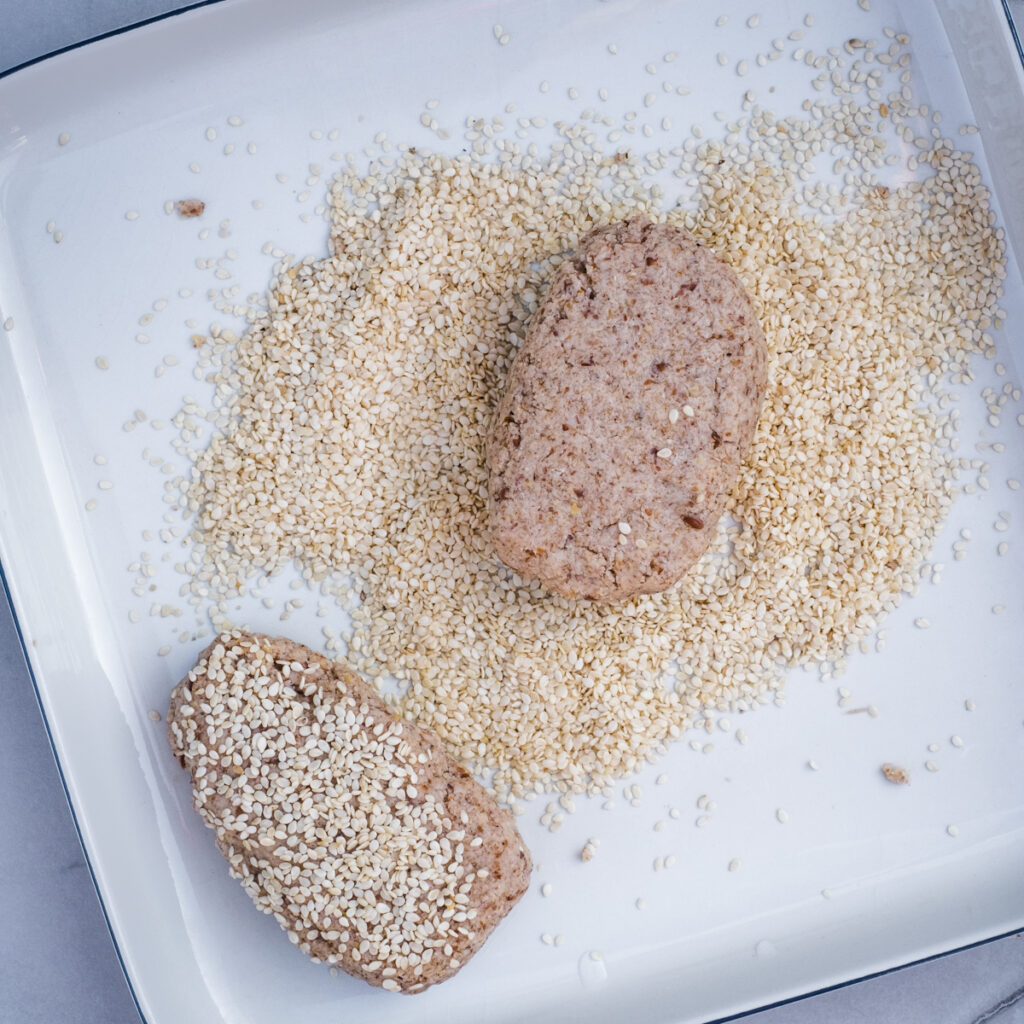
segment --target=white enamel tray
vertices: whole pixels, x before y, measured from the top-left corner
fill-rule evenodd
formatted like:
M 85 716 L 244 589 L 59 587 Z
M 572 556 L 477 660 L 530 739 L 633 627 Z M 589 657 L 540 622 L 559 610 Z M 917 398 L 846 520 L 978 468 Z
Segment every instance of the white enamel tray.
M 854 658 L 842 685 L 879 715 L 845 715 L 832 684 L 798 672 L 787 684 L 787 705 L 745 716 L 746 745 L 723 733 L 707 757 L 684 741 L 636 780 L 645 795 L 610 812 L 583 798 L 557 833 L 540 826 L 541 800 L 519 819 L 538 866 L 532 890 L 456 980 L 414 998 L 391 995 L 307 962 L 241 892 L 191 807 L 187 780 L 169 755 L 162 725 L 150 719 L 203 645 L 194 617 L 149 616 L 149 605 L 176 601 L 173 547 L 142 536 L 163 528 L 162 478 L 140 455 L 171 457 L 170 433 L 152 429 L 194 391 L 189 321 L 240 325 L 207 301 L 206 289 L 238 284 L 240 303 L 264 290 L 273 260 L 264 243 L 301 257 L 326 253 L 326 224 L 312 213 L 326 186 L 302 184 L 312 162 L 331 172 L 331 152 L 359 152 L 382 129 L 394 140 L 457 151 L 466 114 L 499 115 L 513 101 L 520 115 L 573 118 L 588 102 L 568 99 L 607 87 L 622 114 L 652 88 L 644 65 L 679 50 L 676 77 L 693 91 L 661 100 L 675 124 L 715 126 L 711 111 L 737 105 L 744 88 L 776 86 L 775 110 L 795 113 L 813 74 L 788 55 L 742 80 L 713 53 L 763 49 L 795 28 L 819 50 L 893 26 L 913 36 L 915 94 L 957 124 L 980 124 L 981 134 L 966 137 L 992 185 L 1011 242 L 1023 226 L 1021 66 L 1000 7 L 993 1 L 764 4 L 758 29 L 746 28 L 753 4 L 622 0 L 336 3 L 329 0 L 225 0 L 68 52 L 0 79 L 0 487 L 0 559 L 73 809 L 129 980 L 147 1022 L 349 1022 L 696 1021 L 732 1015 L 1009 932 L 1024 925 L 1024 592 L 1024 493 L 1005 484 L 1024 477 L 1023 406 L 1010 402 L 995 430 L 976 394 L 988 383 L 1020 382 L 1024 295 L 1012 253 L 1003 305 L 1010 317 L 997 339 L 1004 378 L 984 359 L 963 410 L 963 447 L 1000 440 L 1006 449 L 992 460 L 992 488 L 959 500 L 935 554 L 946 573 L 889 617 L 887 650 Z M 193 195 L 208 204 L 202 222 L 167 216 L 164 202 Z M 419 122 L 429 97 L 454 130 L 446 144 Z M 140 602 L 130 567 L 145 549 L 155 569 Z M 903 763 L 914 775 L 909 791 L 880 778 L 882 761 Z M 287 631 L 318 646 L 319 621 L 295 615 Z M 266 632 L 285 628 L 255 605 L 238 613 Z M 964 526 L 974 532 L 970 558 L 954 562 L 951 546 Z M 706 828 L 694 827 L 702 794 L 717 805 Z M 600 839 L 599 855 L 584 865 L 578 853 L 589 836 Z M 652 828 L 671 804 L 683 812 L 660 833 Z M 652 871 L 655 857 L 676 856 L 671 870 Z M 138 408 L 148 421 L 124 431 Z

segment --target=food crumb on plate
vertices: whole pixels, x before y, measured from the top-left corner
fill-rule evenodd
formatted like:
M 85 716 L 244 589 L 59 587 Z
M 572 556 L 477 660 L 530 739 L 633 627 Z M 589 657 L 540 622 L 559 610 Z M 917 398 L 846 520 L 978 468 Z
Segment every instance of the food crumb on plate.
M 903 768 L 895 764 L 887 762 L 881 766 L 882 773 L 887 780 L 892 783 L 906 785 L 910 783 L 910 777 L 908 772 Z

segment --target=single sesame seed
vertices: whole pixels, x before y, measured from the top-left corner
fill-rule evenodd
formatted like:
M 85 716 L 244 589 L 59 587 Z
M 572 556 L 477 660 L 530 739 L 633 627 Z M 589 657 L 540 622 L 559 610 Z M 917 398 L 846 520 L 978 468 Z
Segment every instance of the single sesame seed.
M 962 738 L 958 735 L 953 735 L 950 739 L 951 745 L 957 748 L 964 748 L 964 742 Z
M 731 872 L 735 872 L 739 870 L 741 863 L 738 858 L 734 858 L 729 861 L 728 866 L 728 870 Z
M 69 143 L 70 139 L 70 135 L 66 132 L 61 132 L 58 137 L 58 144 L 61 146 L 65 146 Z
M 779 823 L 786 823 L 789 819 L 789 815 L 784 809 L 780 808 L 776 812 L 776 817 Z
M 959 827 L 955 824 L 949 824 L 946 829 L 947 834 L 951 837 L 955 837 L 959 836 L 960 832 Z

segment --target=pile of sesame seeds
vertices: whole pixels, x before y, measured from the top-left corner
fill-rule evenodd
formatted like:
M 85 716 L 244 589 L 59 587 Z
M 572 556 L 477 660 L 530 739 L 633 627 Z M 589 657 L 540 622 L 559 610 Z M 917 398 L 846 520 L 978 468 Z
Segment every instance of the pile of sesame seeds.
M 438 732 L 457 758 L 490 776 L 501 796 L 551 788 L 602 790 L 658 752 L 710 708 L 743 711 L 776 699 L 786 667 L 814 662 L 830 675 L 919 581 L 919 574 L 957 491 L 956 410 L 945 386 L 968 379 L 971 354 L 991 355 L 1004 267 L 1003 240 L 973 158 L 944 137 L 934 112 L 911 104 L 907 42 L 893 33 L 877 56 L 865 40 L 802 59 L 819 73 L 802 117 L 778 118 L 749 92 L 720 140 L 689 139 L 642 157 L 607 152 L 587 124 L 558 124 L 556 143 L 542 154 L 537 145 L 497 138 L 482 119 L 467 124 L 468 155 L 452 157 L 411 150 L 338 173 L 331 189 L 331 256 L 278 269 L 263 310 L 239 342 L 218 347 L 215 439 L 195 459 L 183 500 L 195 519 L 188 573 L 194 598 L 212 602 L 215 625 L 228 624 L 227 598 L 295 560 L 303 577 L 352 613 L 352 630 L 327 644 L 365 674 L 397 681 L 399 711 Z M 769 388 L 756 440 L 712 550 L 676 589 L 611 606 L 569 602 L 500 566 L 487 541 L 484 436 L 509 365 L 551 273 L 587 230 L 640 211 L 687 227 L 735 267 L 756 302 L 772 356 Z M 673 207 L 662 200 L 666 176 L 693 188 Z
M 196 808 L 217 834 L 218 844 L 253 901 L 287 930 L 294 944 L 316 960 L 339 965 L 387 989 L 419 990 L 440 969 L 451 973 L 475 944 L 477 908 L 468 905 L 475 880 L 488 872 L 474 871 L 466 850 L 484 841 L 472 833 L 465 810 L 455 823 L 422 781 L 427 754 L 411 746 L 399 722 L 313 662 L 297 661 L 292 651 L 237 633 L 223 634 L 175 692 L 169 723 L 172 747 L 192 773 Z

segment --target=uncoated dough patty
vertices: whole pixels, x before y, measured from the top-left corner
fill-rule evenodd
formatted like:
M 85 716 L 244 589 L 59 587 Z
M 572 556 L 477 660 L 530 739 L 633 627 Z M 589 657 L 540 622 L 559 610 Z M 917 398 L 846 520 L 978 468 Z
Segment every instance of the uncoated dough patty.
M 592 231 L 557 271 L 511 368 L 488 438 L 490 533 L 499 558 L 522 575 L 538 578 L 553 590 L 568 597 L 610 600 L 665 590 L 678 581 L 707 548 L 754 435 L 766 385 L 768 351 L 750 299 L 733 270 L 683 229 L 638 218 Z
M 291 640 L 241 632 L 221 634 L 172 693 L 167 730 L 173 753 L 192 776 L 195 808 L 217 837 L 215 842 L 255 903 L 277 920 L 303 952 L 384 988 L 413 993 L 450 977 L 466 963 L 528 887 L 532 863 L 510 813 L 446 753 L 435 734 L 394 717 L 370 685 L 350 670 Z

